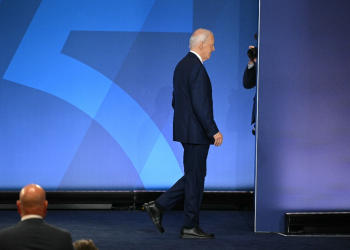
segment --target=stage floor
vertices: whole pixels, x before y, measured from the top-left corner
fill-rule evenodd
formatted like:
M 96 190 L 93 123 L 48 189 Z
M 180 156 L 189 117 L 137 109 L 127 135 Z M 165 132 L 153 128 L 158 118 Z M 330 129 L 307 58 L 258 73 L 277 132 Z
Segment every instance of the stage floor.
M 237 250 L 268 249 L 318 249 L 334 249 L 341 250 L 350 249 L 350 237 L 332 237 L 326 236 L 322 237 L 318 236 L 311 237 L 299 236 L 292 236 L 288 237 L 273 233 L 254 233 L 254 213 L 251 211 L 233 211 L 211 210 L 202 210 L 200 214 L 202 229 L 206 232 L 215 234 L 215 239 L 211 240 L 187 240 L 179 238 L 183 215 L 182 211 L 171 211 L 165 214 L 163 218 L 164 234 L 159 233 L 146 212 L 141 210 L 137 211 L 102 210 L 49 210 L 46 219 L 47 222 L 70 231 L 72 235 L 73 241 L 80 239 L 92 239 L 100 250 L 123 249 L 196 249 L 233 249 Z M 0 210 L 0 229 L 16 224 L 19 221 L 20 217 L 16 210 Z

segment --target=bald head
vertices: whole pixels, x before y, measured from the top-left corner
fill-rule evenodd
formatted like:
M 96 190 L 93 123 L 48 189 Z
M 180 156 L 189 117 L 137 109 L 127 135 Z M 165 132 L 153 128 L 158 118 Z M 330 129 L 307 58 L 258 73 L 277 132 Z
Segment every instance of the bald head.
M 214 44 L 214 36 L 212 32 L 208 30 L 204 29 L 197 29 L 192 35 L 190 39 L 189 45 L 190 49 L 200 55 L 203 61 L 204 61 L 210 58 L 212 51 L 215 51 Z
M 191 50 L 192 50 L 198 46 L 201 42 L 206 42 L 206 41 L 210 35 L 214 35 L 213 34 L 211 31 L 204 29 L 197 29 L 192 35 L 189 42 L 189 46 Z
M 43 217 L 45 217 L 46 214 L 47 204 L 45 192 L 39 185 L 33 184 L 31 184 L 26 186 L 21 190 L 19 199 L 17 203 L 18 210 L 22 217 L 26 215 L 32 214 L 39 215 Z
M 80 240 L 78 240 L 73 243 L 74 248 L 77 250 L 98 250 L 98 249 L 94 243 L 91 239 L 86 240 L 84 239 Z

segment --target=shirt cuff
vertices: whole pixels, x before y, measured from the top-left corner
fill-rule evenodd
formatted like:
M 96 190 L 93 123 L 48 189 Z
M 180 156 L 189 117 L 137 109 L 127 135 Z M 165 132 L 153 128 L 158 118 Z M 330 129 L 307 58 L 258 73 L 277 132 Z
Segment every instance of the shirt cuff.
M 248 62 L 248 69 L 252 69 L 250 68 L 254 67 L 255 64 L 254 63 L 250 64 Z

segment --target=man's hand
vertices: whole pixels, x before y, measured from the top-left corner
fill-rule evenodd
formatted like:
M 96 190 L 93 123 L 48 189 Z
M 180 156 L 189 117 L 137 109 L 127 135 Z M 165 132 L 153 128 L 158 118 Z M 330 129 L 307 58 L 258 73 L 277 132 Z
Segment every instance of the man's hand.
M 257 62 L 257 58 L 251 59 L 250 57 L 249 60 L 249 64 L 253 64 L 255 62 L 256 63 Z M 255 48 L 255 46 L 249 46 L 249 49 L 251 49 Z
M 215 139 L 214 144 L 214 145 L 218 147 L 219 146 L 222 144 L 223 140 L 223 136 L 219 131 L 218 133 L 214 135 L 214 141 Z

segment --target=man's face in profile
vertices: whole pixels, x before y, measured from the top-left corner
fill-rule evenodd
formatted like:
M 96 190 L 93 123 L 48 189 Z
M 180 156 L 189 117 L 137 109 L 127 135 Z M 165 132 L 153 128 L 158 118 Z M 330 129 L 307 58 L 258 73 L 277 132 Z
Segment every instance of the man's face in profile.
M 204 61 L 210 58 L 212 52 L 215 51 L 214 42 L 214 36 L 212 35 L 210 35 L 207 39 L 205 43 L 203 43 L 202 54 L 202 60 Z

